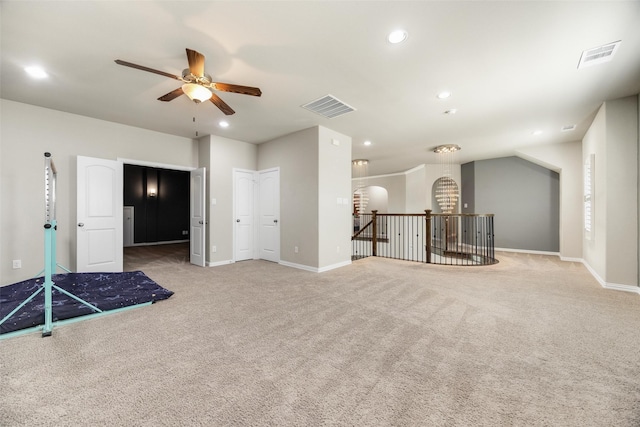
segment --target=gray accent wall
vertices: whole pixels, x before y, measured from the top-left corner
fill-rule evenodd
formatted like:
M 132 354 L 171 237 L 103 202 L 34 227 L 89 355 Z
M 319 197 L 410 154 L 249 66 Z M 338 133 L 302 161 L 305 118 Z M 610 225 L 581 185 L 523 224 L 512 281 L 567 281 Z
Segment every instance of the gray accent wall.
M 523 159 L 516 157 L 507 157 L 473 162 L 473 165 L 463 165 L 462 170 L 463 194 L 463 203 L 473 199 L 474 213 L 485 214 L 494 213 L 495 247 L 502 248 L 559 253 L 559 174 Z M 469 187 L 473 189 L 473 196 L 469 196 Z
M 475 213 L 475 162 L 471 162 L 461 165 L 461 213 Z

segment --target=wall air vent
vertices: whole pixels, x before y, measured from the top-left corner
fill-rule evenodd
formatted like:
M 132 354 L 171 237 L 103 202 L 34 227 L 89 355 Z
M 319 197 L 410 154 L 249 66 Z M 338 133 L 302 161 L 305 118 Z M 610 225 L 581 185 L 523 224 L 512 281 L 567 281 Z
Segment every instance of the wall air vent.
M 621 40 L 614 42 L 601 46 L 584 51 L 583 51 L 577 68 L 579 69 L 598 64 L 611 61 L 615 53 L 618 49 L 621 43 Z
M 334 118 L 350 112 L 355 111 L 355 109 L 331 95 L 327 95 L 318 99 L 301 106 L 301 107 L 327 118 Z

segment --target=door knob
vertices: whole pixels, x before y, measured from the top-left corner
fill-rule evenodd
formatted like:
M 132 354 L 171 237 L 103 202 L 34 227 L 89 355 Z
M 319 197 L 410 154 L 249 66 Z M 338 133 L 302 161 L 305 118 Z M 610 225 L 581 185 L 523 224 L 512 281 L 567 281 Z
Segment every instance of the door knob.
M 78 223 L 78 227 L 83 227 L 84 225 L 84 223 Z
M 278 220 L 276 219 L 275 218 L 273 222 L 275 223 L 278 223 Z
M 200 219 L 199 224 L 201 224 L 202 226 L 203 222 L 202 219 L 201 221 Z
M 240 219 L 238 219 L 235 221 L 239 223 L 240 221 Z

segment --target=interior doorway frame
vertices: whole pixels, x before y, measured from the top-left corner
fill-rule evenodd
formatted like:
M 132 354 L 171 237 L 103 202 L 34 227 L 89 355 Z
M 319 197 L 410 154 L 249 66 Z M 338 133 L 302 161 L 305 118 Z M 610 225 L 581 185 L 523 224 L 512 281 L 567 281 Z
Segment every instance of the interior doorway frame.
M 116 161 L 120 162 L 124 165 L 133 165 L 146 167 L 166 169 L 170 170 L 192 172 L 199 168 L 196 167 L 168 164 L 156 162 L 125 158 L 117 157 Z M 188 241 L 191 246 L 191 234 L 188 235 Z M 193 197 L 190 190 L 190 203 L 192 202 L 191 198 Z M 152 244 L 138 245 L 133 246 L 141 246 L 150 245 Z M 207 226 L 205 223 L 205 230 Z M 161 242 L 157 244 L 164 244 Z M 205 245 L 205 252 L 206 250 L 206 243 Z M 181 243 L 185 241 L 180 241 Z M 205 233 L 206 236 L 206 230 Z M 206 266 L 206 260 L 205 263 Z

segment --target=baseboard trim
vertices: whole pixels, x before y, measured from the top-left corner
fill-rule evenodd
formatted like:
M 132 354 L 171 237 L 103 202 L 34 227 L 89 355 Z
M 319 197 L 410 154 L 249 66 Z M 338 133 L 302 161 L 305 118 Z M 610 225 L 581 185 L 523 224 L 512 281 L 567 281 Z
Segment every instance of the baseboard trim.
M 352 264 L 351 260 L 350 260 L 334 264 L 327 266 L 318 268 L 300 264 L 293 263 L 285 261 L 280 261 L 279 264 L 288 267 L 295 268 L 311 272 L 318 273 L 322 273 L 328 271 L 346 266 Z
M 640 295 L 640 289 L 636 286 L 627 285 L 611 283 L 607 283 L 605 287 L 605 289 L 607 289 L 621 291 L 633 293 Z
M 584 261 L 582 258 L 566 257 L 560 256 L 560 259 L 561 261 L 572 262 L 584 263 Z
M 532 254 L 541 255 L 560 256 L 559 252 L 540 251 L 530 250 L 521 249 L 503 248 L 495 248 L 495 251 L 508 252 L 521 253 Z
M 283 261 L 282 260 L 278 262 L 279 265 L 283 265 L 284 266 L 303 270 L 311 272 L 318 273 L 319 269 L 317 268 L 305 265 Z
M 233 260 L 223 260 L 225 261 L 210 262 L 206 262 L 207 266 L 211 267 L 215 267 L 225 265 L 232 264 L 236 262 Z
M 350 259 L 346 261 L 319 268 L 319 273 L 320 273 L 347 266 L 353 263 Z
M 609 283 L 602 279 L 596 271 L 584 260 L 581 260 L 583 264 L 600 285 L 604 288 L 610 290 L 614 290 L 627 292 L 634 293 L 640 295 L 640 288 L 636 286 L 620 284 L 613 283 Z

